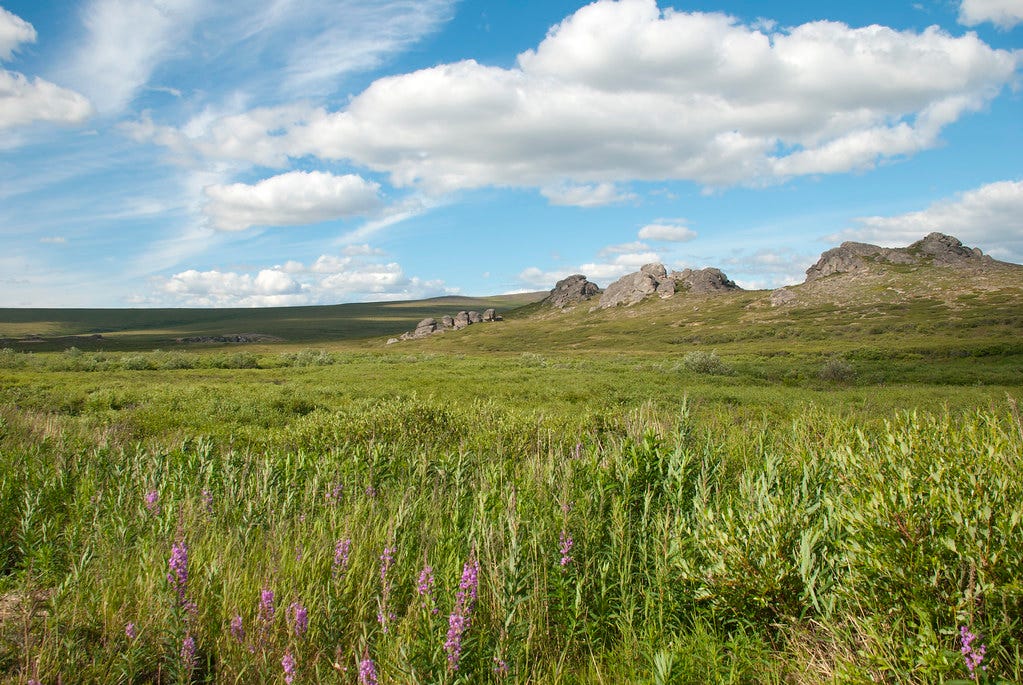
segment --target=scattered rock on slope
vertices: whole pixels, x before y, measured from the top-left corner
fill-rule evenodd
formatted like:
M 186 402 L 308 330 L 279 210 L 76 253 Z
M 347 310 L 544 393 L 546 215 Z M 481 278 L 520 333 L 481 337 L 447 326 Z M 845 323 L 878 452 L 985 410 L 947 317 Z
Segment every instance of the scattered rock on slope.
M 481 314 L 475 311 L 460 311 L 453 317 L 449 315 L 444 315 L 439 323 L 435 318 L 426 318 L 419 322 L 413 331 L 405 332 L 398 338 L 390 338 L 386 344 L 390 345 L 400 341 L 420 339 L 436 334 L 443 333 L 448 330 L 459 330 L 476 323 L 501 321 L 502 317 L 492 308 L 488 308 Z
M 593 297 L 600 294 L 601 290 L 596 284 L 591 282 L 583 274 L 575 274 L 558 281 L 547 297 L 542 300 L 540 304 L 562 309 L 572 307 Z

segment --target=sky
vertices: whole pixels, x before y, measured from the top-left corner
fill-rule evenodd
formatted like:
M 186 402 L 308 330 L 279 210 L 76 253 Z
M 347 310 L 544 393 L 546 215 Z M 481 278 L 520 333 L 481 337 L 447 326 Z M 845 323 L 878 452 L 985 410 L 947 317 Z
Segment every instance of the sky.
M 1005 261 L 1023 262 L 1023 0 L 864 0 L 857 2 L 717 0 L 115 0 L 0 0 L 0 307 L 242 307 L 325 304 L 546 290 L 566 275 L 582 273 L 602 286 L 653 261 L 672 269 L 718 267 L 745 288 L 772 288 L 799 282 L 821 252 L 848 239 L 898 247 L 940 230 Z

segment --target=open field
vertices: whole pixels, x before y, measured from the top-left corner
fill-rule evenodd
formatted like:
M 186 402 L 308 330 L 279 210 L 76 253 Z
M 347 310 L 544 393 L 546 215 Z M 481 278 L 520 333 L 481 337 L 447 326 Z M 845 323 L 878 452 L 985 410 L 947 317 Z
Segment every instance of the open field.
M 892 307 L 863 301 L 863 311 L 815 302 L 787 311 L 763 307 L 764 292 L 648 303 L 630 309 L 556 314 L 526 307 L 500 322 L 385 347 L 383 338 L 319 340 L 316 321 L 296 325 L 306 342 L 146 348 L 146 336 L 105 337 L 102 351 L 75 346 L 60 352 L 0 350 L 0 679 L 11 682 L 364 682 L 371 666 L 380 683 L 431 682 L 689 683 L 946 682 L 967 677 L 959 632 L 964 625 L 985 645 L 986 676 L 1010 682 L 1023 680 L 1023 427 L 1016 402 L 1023 397 L 1023 351 L 1017 294 L 1010 290 L 953 301 L 942 297 L 909 298 Z M 173 330 L 223 332 L 224 323 L 185 323 Z

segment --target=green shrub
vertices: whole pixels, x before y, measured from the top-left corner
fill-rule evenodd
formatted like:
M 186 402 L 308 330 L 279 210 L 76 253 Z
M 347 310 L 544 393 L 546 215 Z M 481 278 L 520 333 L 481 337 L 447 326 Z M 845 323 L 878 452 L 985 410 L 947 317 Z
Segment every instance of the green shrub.
M 727 375 L 731 373 L 731 369 L 720 359 L 716 352 L 712 351 L 693 351 L 686 354 L 683 359 L 683 366 L 689 371 L 696 373 L 720 375 Z

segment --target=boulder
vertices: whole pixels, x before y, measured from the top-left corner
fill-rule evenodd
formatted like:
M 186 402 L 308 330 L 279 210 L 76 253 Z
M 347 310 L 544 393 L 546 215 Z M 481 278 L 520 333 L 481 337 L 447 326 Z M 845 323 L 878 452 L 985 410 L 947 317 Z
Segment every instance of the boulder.
M 453 326 L 455 330 L 459 330 L 466 327 L 470 325 L 469 314 L 468 312 L 463 310 L 457 313 L 454 318 Z
M 449 315 L 445 315 L 442 317 L 441 324 L 442 328 L 446 329 L 450 329 L 454 328 L 454 318 Z
M 602 292 L 596 284 L 591 282 L 582 274 L 575 274 L 558 281 L 547 297 L 541 301 L 541 304 L 561 309 L 569 308 L 592 298 Z
M 499 318 L 494 308 L 489 308 L 484 310 L 482 317 L 483 322 L 493 322 L 499 320 Z
M 469 324 L 482 323 L 483 319 L 482 315 L 478 312 L 474 311 L 469 311 L 467 316 Z
M 417 339 L 426 337 L 437 331 L 437 321 L 433 318 L 425 318 L 417 324 L 416 328 L 412 333 L 412 338 Z

